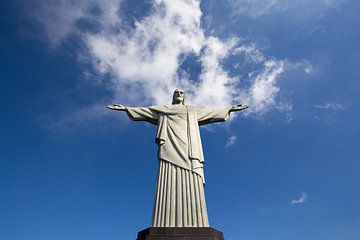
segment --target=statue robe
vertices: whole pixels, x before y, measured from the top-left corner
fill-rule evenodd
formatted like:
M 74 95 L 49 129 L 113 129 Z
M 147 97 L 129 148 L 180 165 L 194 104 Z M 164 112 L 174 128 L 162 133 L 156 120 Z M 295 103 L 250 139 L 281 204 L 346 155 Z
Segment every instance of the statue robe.
M 200 135 L 199 126 L 210 123 L 224 121 L 229 117 L 229 112 L 230 108 L 218 109 L 207 109 L 199 108 L 183 105 L 160 105 L 162 106 L 140 107 L 127 107 L 128 116 L 135 121 L 147 121 L 158 126 L 156 137 L 156 142 L 158 146 L 159 172 L 153 214 L 153 219 L 152 226 L 157 227 L 209 227 L 204 192 L 204 186 L 205 180 L 203 171 L 204 159 Z

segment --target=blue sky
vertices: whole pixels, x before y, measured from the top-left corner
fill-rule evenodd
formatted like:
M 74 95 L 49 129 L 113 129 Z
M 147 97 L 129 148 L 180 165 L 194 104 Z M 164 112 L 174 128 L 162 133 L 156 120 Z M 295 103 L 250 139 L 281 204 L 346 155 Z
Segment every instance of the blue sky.
M 243 102 L 251 106 L 246 112 L 232 116 L 231 121 L 201 129 L 205 157 L 206 197 L 211 226 L 223 231 L 226 239 L 356 240 L 360 238 L 360 155 L 359 126 L 360 55 L 359 40 L 360 2 L 355 0 L 335 0 L 303 1 L 267 0 L 185 1 L 181 0 L 133 1 L 126 0 L 32 1 L 17 0 L 0 2 L 1 59 L 0 78 L 1 135 L 0 141 L 0 238 L 8 240 L 134 239 L 137 233 L 150 225 L 157 170 L 155 127 L 148 124 L 130 121 L 124 113 L 107 111 L 105 105 L 115 103 L 136 106 L 170 103 L 172 90 L 178 86 L 187 90 L 187 103 L 207 107 L 228 105 Z

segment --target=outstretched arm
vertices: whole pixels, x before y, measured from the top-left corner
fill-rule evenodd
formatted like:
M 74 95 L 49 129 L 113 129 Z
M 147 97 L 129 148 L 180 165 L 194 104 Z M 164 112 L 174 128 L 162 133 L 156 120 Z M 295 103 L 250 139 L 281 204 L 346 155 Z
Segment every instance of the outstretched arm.
M 199 125 L 209 124 L 210 123 L 219 122 L 227 120 L 230 115 L 230 112 L 239 111 L 246 109 L 248 106 L 244 104 L 239 104 L 231 107 L 229 107 L 218 109 L 205 109 L 201 108 L 197 109 L 197 113 L 198 121 Z
M 149 122 L 153 124 L 157 124 L 158 114 L 150 107 L 129 107 L 119 104 L 111 104 L 113 105 L 109 105 L 106 107 L 112 110 L 122 111 L 126 111 L 126 112 L 130 119 L 134 120 L 135 121 L 145 121 Z

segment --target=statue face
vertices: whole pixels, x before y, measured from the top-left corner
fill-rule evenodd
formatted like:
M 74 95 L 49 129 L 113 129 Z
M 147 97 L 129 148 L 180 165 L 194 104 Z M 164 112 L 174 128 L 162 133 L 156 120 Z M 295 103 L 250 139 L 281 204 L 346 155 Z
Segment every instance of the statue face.
M 176 89 L 174 92 L 173 97 L 173 102 L 171 103 L 176 104 L 184 104 L 185 97 L 185 93 L 184 90 L 180 89 Z

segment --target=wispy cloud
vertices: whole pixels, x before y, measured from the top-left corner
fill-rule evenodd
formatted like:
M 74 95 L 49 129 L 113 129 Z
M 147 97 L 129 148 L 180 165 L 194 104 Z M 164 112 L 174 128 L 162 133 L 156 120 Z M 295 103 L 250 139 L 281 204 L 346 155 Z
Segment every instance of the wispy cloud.
M 257 212 L 261 214 L 269 214 L 271 212 L 270 208 L 264 207 L 265 208 L 258 209 Z
M 121 23 L 121 19 L 118 14 L 122 0 L 75 0 L 77 1 L 69 0 L 41 0 L 36 3 L 36 10 L 30 13 L 44 28 L 46 37 L 51 47 L 58 47 L 71 35 L 77 34 L 81 35 L 90 29 L 81 26 L 81 24 L 86 22 L 90 26 L 111 30 L 109 28 Z
M 289 16 L 295 17 L 302 16 L 314 16 L 316 17 L 328 9 L 339 8 L 349 0 L 320 0 L 315 2 L 310 0 L 294 0 L 290 1 L 286 0 L 227 0 L 236 14 L 241 14 L 253 18 L 257 18 L 272 14 L 281 13 L 295 13 Z
M 308 201 L 309 196 L 308 195 L 308 194 L 303 192 L 302 194 L 301 192 L 301 195 L 299 199 L 295 199 L 290 201 L 290 204 L 293 205 L 299 205 L 303 204 L 307 201 Z
M 229 0 L 229 1 L 232 5 L 233 8 L 237 10 L 235 12 L 247 15 L 253 18 L 256 18 L 274 11 L 280 11 L 284 9 L 286 9 L 287 5 L 283 4 L 279 4 L 281 0 Z
M 43 116 L 39 118 L 39 121 L 46 122 L 49 132 L 53 133 L 57 136 L 61 135 L 65 136 L 76 133 L 78 129 L 84 132 L 89 133 L 90 135 L 99 130 L 103 130 L 107 128 L 102 122 L 103 118 L 109 117 L 110 113 L 105 107 L 105 103 L 100 103 L 96 105 L 93 105 L 87 108 L 74 109 L 68 110 L 71 113 L 66 113 L 65 116 Z M 94 126 L 93 124 L 94 122 L 98 123 Z
M 249 99 L 249 104 L 252 106 L 251 111 L 257 113 L 261 113 L 267 111 L 270 107 L 274 107 L 276 102 L 276 97 L 280 89 L 277 83 L 278 78 L 284 71 L 284 66 L 283 61 L 280 61 L 272 59 L 264 62 L 264 69 L 254 79 L 253 83 L 245 94 L 246 98 Z
M 332 111 L 343 111 L 345 108 L 342 104 L 334 102 L 329 102 L 322 104 L 318 104 L 314 105 L 315 108 L 320 109 Z
M 235 135 L 233 135 L 229 137 L 225 145 L 226 149 L 227 148 L 231 146 L 234 145 L 237 140 L 237 136 Z
M 244 44 L 234 49 L 233 54 L 237 54 L 236 55 L 240 54 L 244 54 L 248 62 L 252 62 L 256 64 L 258 64 L 266 61 L 266 57 L 263 54 L 254 43 L 249 43 L 251 44 Z
M 339 8 L 339 7 L 347 2 L 347 0 L 324 0 L 324 5 L 329 8 Z
M 280 102 L 277 106 L 277 108 L 279 111 L 284 113 L 286 118 L 285 119 L 286 122 L 288 123 L 292 121 L 294 117 L 293 109 L 293 105 L 291 103 L 287 102 Z

